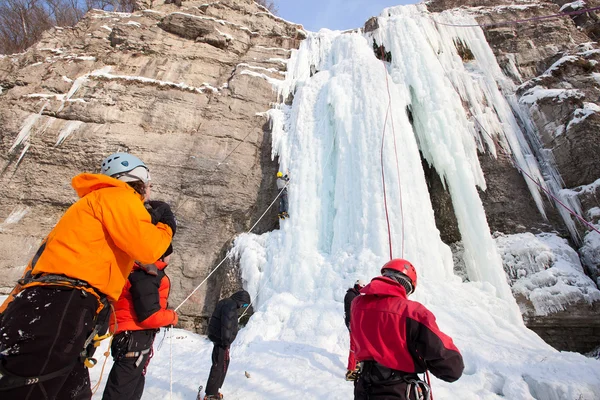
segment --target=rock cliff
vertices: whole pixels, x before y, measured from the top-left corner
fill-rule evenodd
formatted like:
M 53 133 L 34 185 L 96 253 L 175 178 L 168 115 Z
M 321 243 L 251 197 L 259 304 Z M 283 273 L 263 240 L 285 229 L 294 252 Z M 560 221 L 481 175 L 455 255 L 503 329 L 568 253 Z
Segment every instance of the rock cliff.
M 459 8 L 473 15 L 482 28 L 503 72 L 514 82 L 518 102 L 515 106 L 515 114 L 521 114 L 521 120 L 537 159 L 548 175 L 555 173 L 560 175 L 559 185 L 551 190 L 561 201 L 600 228 L 599 211 L 600 169 L 596 160 L 600 144 L 598 139 L 600 111 L 598 102 L 600 87 L 600 50 L 595 42 L 598 38 L 596 13 L 582 10 L 597 7 L 600 2 L 536 1 L 476 1 L 432 0 L 426 6 L 431 13 Z M 480 153 L 480 159 L 486 178 L 487 190 L 481 194 L 491 230 L 506 234 L 556 232 L 569 239 L 572 247 L 579 251 L 582 264 L 598 286 L 598 269 L 600 261 L 599 235 L 578 221 L 574 232 L 570 231 L 557 211 L 562 207 L 550 198 L 546 199 L 547 220 L 541 216 L 527 192 L 525 179 L 506 157 L 492 158 Z M 598 302 L 573 301 L 566 309 L 543 315 L 530 311 L 523 312 L 526 323 L 552 345 L 561 350 L 588 351 L 599 344 Z M 438 199 L 436 214 L 446 242 L 453 243 L 457 240 L 457 231 L 453 229 L 452 213 L 441 187 L 432 176 L 432 198 Z M 530 309 L 528 301 L 518 295 L 513 288 L 522 310 Z M 561 13 L 572 14 L 548 18 Z
M 153 197 L 170 203 L 176 212 L 179 224 L 170 274 L 174 288 L 170 303 L 176 305 L 201 282 L 225 255 L 234 236 L 249 229 L 260 217 L 276 195 L 274 180 L 278 166 L 271 156 L 270 127 L 265 113 L 278 98 L 273 84 L 284 78 L 286 60 L 305 35 L 302 27 L 277 18 L 251 0 L 225 0 L 207 4 L 186 1 L 182 6 L 154 2 L 153 8 L 125 14 L 92 10 L 74 28 L 56 28 L 46 33 L 40 42 L 25 52 L 0 58 L 0 126 L 3 133 L 0 148 L 2 160 L 0 200 L 0 289 L 5 293 L 11 288 L 44 236 L 76 197 L 70 185 L 71 178 L 79 172 L 96 172 L 103 157 L 115 151 L 130 151 L 149 164 L 153 183 Z M 230 263 L 225 263 L 183 307 L 182 327 L 201 330 L 219 297 L 238 289 L 242 282 Z M 271 209 L 253 231 L 258 233 L 275 228 L 277 224 L 276 210 Z

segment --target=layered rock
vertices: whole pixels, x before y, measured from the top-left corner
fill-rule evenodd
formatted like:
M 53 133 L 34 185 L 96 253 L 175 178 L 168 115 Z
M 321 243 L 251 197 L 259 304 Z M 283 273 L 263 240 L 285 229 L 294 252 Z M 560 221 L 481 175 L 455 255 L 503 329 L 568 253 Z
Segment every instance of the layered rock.
M 0 288 L 4 294 L 11 288 L 42 239 L 76 197 L 70 185 L 71 178 L 79 172 L 98 171 L 102 158 L 115 151 L 129 151 L 144 160 L 150 168 L 153 184 L 153 198 L 169 201 L 175 211 L 179 222 L 170 270 L 173 290 L 171 304 L 177 305 L 203 280 L 225 255 L 231 240 L 256 222 L 276 195 L 274 180 L 277 164 L 271 157 L 270 127 L 265 113 L 278 98 L 274 85 L 283 78 L 290 49 L 297 47 L 304 34 L 302 27 L 279 19 L 251 0 L 223 1 L 207 4 L 186 2 L 180 7 L 162 4 L 132 14 L 112 13 L 93 10 L 74 28 L 56 28 L 48 32 L 41 41 L 24 53 L 0 58 L 0 126 L 3 132 L 0 150 L 2 161 L 0 204 Z M 183 307 L 180 326 L 200 330 L 219 297 L 240 288 L 240 277 L 229 262 L 224 264 Z M 271 209 L 254 229 L 258 234 L 277 226 L 276 211 Z

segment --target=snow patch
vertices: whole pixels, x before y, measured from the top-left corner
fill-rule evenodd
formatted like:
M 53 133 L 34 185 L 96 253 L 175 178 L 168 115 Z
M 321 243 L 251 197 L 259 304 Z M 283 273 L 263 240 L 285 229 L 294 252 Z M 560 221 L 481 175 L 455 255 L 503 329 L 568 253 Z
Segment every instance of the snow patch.
M 578 10 L 582 9 L 586 7 L 586 2 L 583 0 L 577 0 L 577 1 L 564 4 L 565 5 L 561 6 L 560 10 L 562 13 L 565 9 L 569 8 L 572 10 Z
M 580 91 L 576 89 L 548 89 L 542 86 L 535 86 L 525 92 L 518 102 L 530 105 L 536 103 L 541 100 L 550 98 L 555 100 L 560 103 L 570 98 L 580 99 L 585 98 L 585 94 Z
M 543 316 L 564 310 L 570 305 L 600 301 L 600 292 L 595 284 L 585 273 L 576 251 L 569 246 L 567 241 L 554 234 L 548 233 L 534 235 L 529 233 L 510 235 L 497 235 L 496 243 L 502 255 L 504 266 L 511 282 L 513 293 L 517 296 L 522 296 L 531 302 L 533 309 L 529 309 L 526 305 L 520 303 L 522 313 L 532 316 Z
M 600 108 L 597 104 L 593 103 L 583 102 L 583 108 L 576 109 L 573 113 L 573 117 L 569 122 L 566 129 L 568 131 L 572 126 L 580 123 L 585 120 L 589 116 L 600 112 Z

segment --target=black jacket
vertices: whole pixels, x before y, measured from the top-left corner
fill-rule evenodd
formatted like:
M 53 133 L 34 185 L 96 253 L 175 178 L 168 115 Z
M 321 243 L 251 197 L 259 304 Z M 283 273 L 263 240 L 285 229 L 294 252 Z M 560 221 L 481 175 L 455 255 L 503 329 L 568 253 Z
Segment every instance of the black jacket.
M 130 292 L 133 302 L 135 313 L 139 321 L 143 321 L 155 313 L 161 310 L 159 290 L 162 280 L 166 275 L 164 269 L 155 269 L 151 274 L 142 269 L 135 270 L 130 274 L 129 279 L 131 285 Z
M 347 290 L 347 292 L 344 299 L 344 311 L 345 323 L 348 329 L 350 329 L 351 304 L 354 299 L 358 296 L 360 295 L 359 289 L 358 289 L 356 285 L 355 286 Z
M 224 299 L 218 302 L 216 307 L 210 319 L 208 329 L 208 336 L 211 341 L 216 344 L 223 347 L 229 347 L 237 335 L 238 331 L 238 314 L 237 310 L 245 304 L 250 304 L 250 295 L 244 290 L 235 293 L 229 298 Z

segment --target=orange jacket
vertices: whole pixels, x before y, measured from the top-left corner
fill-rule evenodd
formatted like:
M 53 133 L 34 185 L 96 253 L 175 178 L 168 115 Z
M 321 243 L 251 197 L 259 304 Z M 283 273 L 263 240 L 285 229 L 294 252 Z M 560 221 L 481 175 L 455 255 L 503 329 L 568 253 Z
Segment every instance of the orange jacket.
M 116 334 L 125 331 L 130 331 L 150 329 L 154 329 L 170 325 L 175 325 L 178 321 L 178 317 L 175 311 L 167 309 L 170 286 L 170 281 L 164 270 L 167 264 L 159 260 L 150 267 L 156 267 L 155 275 L 146 272 L 147 265 L 143 267 L 136 263 L 124 288 L 119 299 L 114 306 L 117 324 L 115 332 L 114 319 L 112 317 L 110 330 Z
M 44 240 L 45 248 L 33 266 L 32 274 L 60 274 L 85 281 L 113 301 L 117 300 L 132 268 L 135 259 L 143 263 L 151 263 L 159 258 L 169 246 L 172 238 L 171 228 L 164 224 L 153 225 L 149 214 L 143 204 L 143 198 L 126 183 L 105 175 L 84 173 L 72 178 L 72 185 L 80 199 L 69 208 Z M 11 295 L 0 309 L 1 313 L 11 299 Z M 18 284 L 12 294 L 19 290 Z M 32 268 L 31 261 L 28 269 Z

